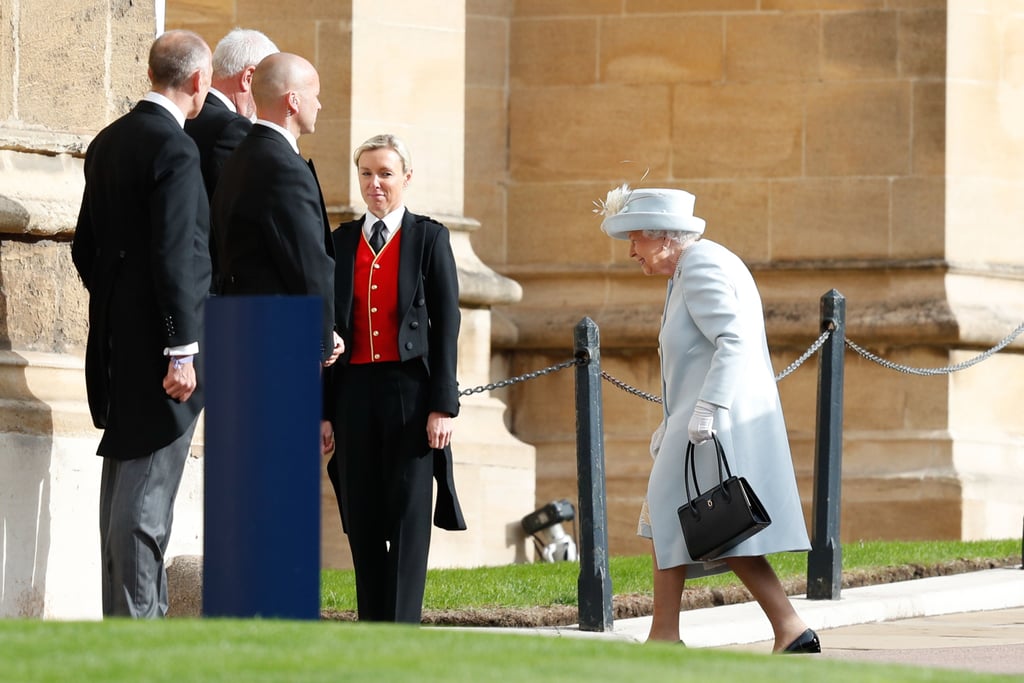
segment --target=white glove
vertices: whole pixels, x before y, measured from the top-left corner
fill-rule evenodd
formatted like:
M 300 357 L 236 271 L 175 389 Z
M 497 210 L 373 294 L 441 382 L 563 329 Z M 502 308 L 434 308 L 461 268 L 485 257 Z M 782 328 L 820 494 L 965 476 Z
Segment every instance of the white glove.
M 702 400 L 698 400 L 688 425 L 689 440 L 697 446 L 712 439 L 714 417 L 718 406 Z
M 652 435 L 650 443 L 650 453 L 652 458 L 656 459 L 663 441 L 665 433 L 665 421 L 663 420 Z

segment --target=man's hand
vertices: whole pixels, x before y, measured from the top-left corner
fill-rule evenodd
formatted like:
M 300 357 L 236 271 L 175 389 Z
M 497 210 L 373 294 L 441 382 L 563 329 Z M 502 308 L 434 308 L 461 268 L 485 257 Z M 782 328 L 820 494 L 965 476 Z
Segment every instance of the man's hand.
M 320 426 L 321 448 L 321 455 L 324 456 L 329 455 L 334 452 L 335 446 L 333 428 L 331 422 L 323 419 Z
M 340 356 L 344 351 L 344 343 L 341 337 L 335 332 L 333 332 L 334 345 L 330 357 L 323 362 L 323 367 L 328 367 L 335 363 Z
M 452 424 L 453 418 L 446 413 L 438 412 L 432 412 L 428 415 L 427 426 L 427 433 L 428 445 L 433 449 L 442 449 L 450 444 L 453 426 Z
M 164 389 L 168 396 L 181 402 L 187 401 L 193 393 L 197 384 L 193 362 L 189 358 L 188 362 L 175 362 L 179 359 L 173 358 L 169 360 L 167 373 L 162 383 Z

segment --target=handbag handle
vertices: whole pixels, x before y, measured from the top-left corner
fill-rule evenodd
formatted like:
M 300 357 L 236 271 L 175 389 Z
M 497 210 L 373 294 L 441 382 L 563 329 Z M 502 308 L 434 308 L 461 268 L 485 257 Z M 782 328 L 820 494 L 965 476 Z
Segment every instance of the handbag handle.
M 695 469 L 695 465 L 694 450 L 695 446 L 692 441 L 688 441 L 685 457 L 684 466 L 684 488 L 687 498 L 687 502 L 691 503 L 694 498 L 699 498 L 701 495 Z M 726 478 L 731 478 L 732 474 L 723 448 L 716 436 L 713 432 L 712 437 L 716 448 L 719 482 L 720 486 Z M 693 498 L 690 497 L 689 486 L 689 479 L 691 475 L 693 479 L 693 483 L 696 494 Z M 723 464 L 724 466 L 724 471 L 727 477 L 723 477 Z M 728 492 L 724 491 L 726 496 L 730 496 Z

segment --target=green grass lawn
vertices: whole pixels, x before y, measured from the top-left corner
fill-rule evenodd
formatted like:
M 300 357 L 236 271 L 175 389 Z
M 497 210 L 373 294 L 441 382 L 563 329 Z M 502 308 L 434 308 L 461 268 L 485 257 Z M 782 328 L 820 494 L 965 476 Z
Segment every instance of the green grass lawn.
M 109 621 L 98 623 L 62 623 L 35 621 L 0 621 L 0 681 L 24 683 L 181 683 L 212 682 L 237 683 L 289 682 L 474 683 L 576 683 L 580 681 L 748 681 L 760 683 L 865 683 L 1010 681 L 1016 678 L 951 671 L 838 661 L 819 657 L 785 657 L 704 649 L 688 649 L 666 644 L 640 644 L 591 639 L 502 634 L 493 632 L 329 622 L 291 622 L 260 620 L 177 620 L 151 622 Z
M 671 645 L 627 643 L 600 638 L 555 637 L 504 633 L 499 631 L 313 621 L 174 619 L 159 621 L 60 622 L 36 620 L 0 620 L 0 682 L 36 683 L 265 682 L 339 683 L 349 681 L 479 683 L 610 681 L 737 681 L 793 683 L 956 682 L 1009 681 L 1018 678 L 832 660 L 821 657 L 784 657 L 708 649 L 686 649 Z M 477 605 L 520 606 L 574 603 L 578 566 L 573 562 L 465 570 L 432 571 L 428 579 L 428 608 L 462 608 Z M 859 543 L 844 548 L 844 565 L 847 569 L 916 563 L 931 564 L 958 559 L 1019 557 L 1019 540 L 976 543 Z M 650 559 L 625 557 L 611 559 L 614 592 L 650 592 Z M 347 610 L 354 602 L 350 572 L 324 572 L 324 606 Z M 772 557 L 781 576 L 801 576 L 805 571 L 805 554 Z M 727 575 L 701 582 L 734 580 Z
M 580 566 L 576 563 L 560 562 L 511 565 L 487 568 L 431 570 L 428 575 L 424 604 L 426 609 L 455 609 L 498 606 L 521 607 L 577 604 L 577 583 Z M 914 564 L 933 565 L 960 559 L 998 559 L 1012 557 L 1020 558 L 1021 539 L 965 542 L 949 541 L 925 541 L 905 542 L 895 541 L 861 542 L 844 545 L 842 559 L 844 571 Z M 614 594 L 651 594 L 653 589 L 650 556 L 610 557 L 610 572 Z M 354 574 L 350 571 L 327 570 L 323 574 L 322 603 L 325 608 L 343 611 L 356 609 Z M 807 558 L 806 553 L 786 553 L 769 556 L 770 561 L 782 580 L 806 576 Z M 740 584 L 733 574 L 725 573 L 690 582 L 688 586 L 721 587 Z

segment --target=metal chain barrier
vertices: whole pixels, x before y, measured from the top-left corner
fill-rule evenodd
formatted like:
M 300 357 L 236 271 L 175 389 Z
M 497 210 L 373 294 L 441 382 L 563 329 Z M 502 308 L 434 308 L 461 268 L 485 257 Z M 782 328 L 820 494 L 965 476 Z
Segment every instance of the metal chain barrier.
M 845 344 L 866 359 L 887 368 L 908 374 L 920 376 L 931 376 L 947 374 L 968 368 L 986 359 L 1006 347 L 1018 336 L 1024 331 L 1024 323 L 1021 323 L 1016 329 L 995 346 L 973 358 L 954 365 L 937 368 L 915 368 L 889 361 L 882 358 L 858 345 L 848 338 L 845 339 Z
M 459 396 L 467 396 L 509 386 L 529 380 L 574 366 L 586 364 L 590 359 L 580 357 L 554 365 L 542 369 L 492 383 L 475 387 L 461 391 Z
M 947 374 L 969 368 L 1000 351 L 1014 341 L 1024 330 L 1023 322 L 1018 327 L 995 346 L 973 358 L 954 365 L 937 368 L 915 368 L 889 361 L 863 348 L 848 338 L 844 338 L 845 344 L 864 358 L 886 368 L 917 376 L 931 376 Z M 589 362 L 588 358 L 575 358 L 539 370 L 461 391 L 460 397 L 506 387 Z M 825 330 L 819 337 L 804 353 L 775 377 L 776 383 L 790 375 L 819 350 L 832 334 L 833 328 Z M 628 393 L 653 403 L 662 404 L 662 397 L 638 389 L 602 370 L 601 377 L 607 382 Z
M 821 335 L 801 356 L 775 377 L 776 382 L 780 381 L 793 372 L 815 353 L 819 350 L 832 333 L 832 329 L 827 329 Z M 662 404 L 662 397 L 644 392 L 616 378 L 603 370 L 601 376 L 605 380 L 624 391 L 656 404 Z

